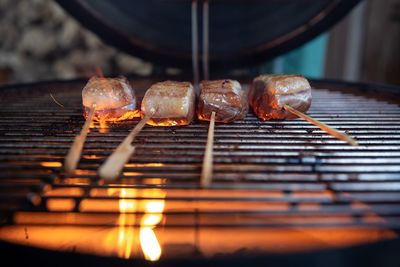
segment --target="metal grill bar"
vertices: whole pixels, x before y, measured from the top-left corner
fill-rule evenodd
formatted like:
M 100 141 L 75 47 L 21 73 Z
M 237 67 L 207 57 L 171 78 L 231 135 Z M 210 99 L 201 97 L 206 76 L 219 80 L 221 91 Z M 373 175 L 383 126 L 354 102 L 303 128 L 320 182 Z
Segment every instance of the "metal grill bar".
M 359 140 L 360 147 L 350 147 L 300 119 L 262 122 L 250 114 L 242 121 L 227 125 L 218 123 L 215 130 L 214 165 L 214 183 L 209 190 L 201 190 L 198 185 L 207 132 L 207 123 L 198 122 L 186 127 L 145 127 L 136 140 L 137 151 L 125 167 L 120 179 L 111 184 L 104 184 L 96 174 L 97 168 L 137 122 L 124 122 L 103 130 L 96 123 L 88 136 L 77 172 L 69 178 L 61 171 L 61 164 L 74 136 L 79 132 L 83 122 L 80 95 L 82 83 L 46 85 L 3 89 L 0 93 L 0 198 L 3 202 L 0 209 L 11 214 L 6 223 L 41 225 L 113 225 L 121 211 L 118 206 L 121 202 L 138 204 L 150 201 L 165 201 L 166 205 L 163 214 L 169 218 L 166 226 L 261 227 L 296 226 L 307 227 L 376 227 L 400 229 L 400 103 L 367 97 L 362 93 L 352 94 L 329 90 L 314 90 L 312 106 L 308 114 L 347 133 Z M 64 109 L 53 103 L 49 95 L 50 90 L 65 105 Z M 126 210 L 125 214 L 146 215 L 145 210 Z M 69 214 L 76 214 L 73 221 L 63 218 Z M 122 191 L 131 193 L 126 196 L 121 195 Z

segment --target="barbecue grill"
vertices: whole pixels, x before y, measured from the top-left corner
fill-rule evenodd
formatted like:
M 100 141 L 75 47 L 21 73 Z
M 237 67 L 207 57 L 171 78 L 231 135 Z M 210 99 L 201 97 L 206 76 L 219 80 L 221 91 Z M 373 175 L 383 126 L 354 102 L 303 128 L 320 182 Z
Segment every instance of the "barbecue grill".
M 300 119 L 261 122 L 250 112 L 245 120 L 227 124 L 216 124 L 215 130 L 213 183 L 209 189 L 200 189 L 199 183 L 208 123 L 196 121 L 185 127 L 145 127 L 134 142 L 137 148 L 118 180 L 106 182 L 98 177 L 96 170 L 138 121 L 130 121 L 106 124 L 93 123 L 75 175 L 66 175 L 62 169 L 62 163 L 75 135 L 79 133 L 84 120 L 80 93 L 87 79 L 71 80 L 5 86 L 0 89 L 0 247 L 4 260 L 16 265 L 65 266 L 73 264 L 104 266 L 174 265 L 211 266 L 264 266 L 268 264 L 286 266 L 297 264 L 324 266 L 352 266 L 359 264 L 370 266 L 398 266 L 400 218 L 400 88 L 392 86 L 321 80 L 312 80 L 313 102 L 308 114 L 356 138 L 360 145 L 354 148 Z M 167 79 L 185 79 L 185 77 L 129 77 L 140 98 L 151 84 Z M 246 88 L 250 77 L 238 77 Z M 75 4 L 85 1 L 69 1 Z

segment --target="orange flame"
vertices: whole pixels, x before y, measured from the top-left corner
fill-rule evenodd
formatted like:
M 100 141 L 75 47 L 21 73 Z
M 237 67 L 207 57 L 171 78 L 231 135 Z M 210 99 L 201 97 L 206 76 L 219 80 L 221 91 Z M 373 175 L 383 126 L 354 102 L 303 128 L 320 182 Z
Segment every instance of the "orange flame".
M 94 121 L 93 119 L 90 123 L 90 129 L 98 129 L 99 133 L 107 133 L 109 130 L 108 121 L 105 120 L 101 118 L 96 117 Z M 86 119 L 86 116 L 85 117 Z
M 163 215 L 162 215 L 165 205 L 165 201 L 161 199 L 140 201 L 126 198 L 133 198 L 138 195 L 151 198 L 164 198 L 165 194 L 159 189 L 148 189 L 140 190 L 129 188 L 111 188 L 107 190 L 109 195 L 113 195 L 118 194 L 120 198 L 119 203 L 119 209 L 120 213 L 117 224 L 119 225 L 117 234 L 118 238 L 117 240 L 118 256 L 122 258 L 128 259 L 132 256 L 135 246 L 135 227 L 136 215 L 133 213 L 137 211 L 142 211 L 146 213 L 142 218 L 140 222 L 139 238 L 141 249 L 146 260 L 152 261 L 156 261 L 161 257 L 162 249 L 155 233 L 154 229 L 162 220 Z
M 145 202 L 145 211 L 149 214 L 144 215 L 141 221 L 140 236 L 140 242 L 142 250 L 146 260 L 153 261 L 157 261 L 161 257 L 162 251 L 160 244 L 154 231 L 155 226 L 160 223 L 162 219 L 162 213 L 164 209 L 165 205 L 165 200 L 151 200 Z M 154 189 L 150 192 L 153 197 L 165 197 L 162 191 L 158 189 Z
M 118 240 L 119 256 L 126 259 L 130 258 L 134 241 L 134 228 L 131 226 L 134 225 L 135 218 L 135 214 L 128 214 L 125 212 L 132 212 L 136 210 L 136 202 L 133 200 L 125 200 L 124 198 L 128 197 L 132 197 L 136 194 L 135 189 L 121 189 L 120 194 L 121 199 L 119 202 L 119 209 L 121 213 L 118 220 L 119 229 L 118 232 Z
M 90 128 L 93 129 L 97 129 L 101 133 L 106 133 L 108 132 L 110 127 L 109 125 L 115 123 L 119 123 L 127 120 L 131 120 L 140 118 L 141 115 L 140 110 L 128 110 L 128 111 L 121 112 L 123 111 L 113 114 L 114 113 L 109 113 L 99 114 L 95 113 L 94 117 L 90 124 Z M 88 113 L 89 112 L 85 111 L 84 114 L 85 119 L 87 119 Z
M 61 167 L 62 165 L 62 163 L 60 162 L 40 162 L 40 165 L 44 167 Z

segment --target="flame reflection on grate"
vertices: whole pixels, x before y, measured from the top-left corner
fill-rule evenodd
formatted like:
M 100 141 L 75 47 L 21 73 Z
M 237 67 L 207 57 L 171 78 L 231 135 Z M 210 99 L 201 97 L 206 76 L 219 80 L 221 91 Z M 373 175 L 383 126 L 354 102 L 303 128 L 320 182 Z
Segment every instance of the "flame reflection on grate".
M 162 219 L 162 213 L 164 209 L 165 205 L 165 200 L 152 200 L 150 201 L 146 201 L 145 205 L 145 209 L 147 214 L 143 217 L 141 221 L 140 234 L 140 241 L 142 249 L 144 255 L 146 260 L 153 261 L 157 261 L 160 257 L 162 252 L 161 247 L 158 240 L 154 230 L 155 226 L 160 223 Z M 165 197 L 162 191 L 158 189 L 150 189 L 149 193 L 151 193 L 152 197 Z
M 166 194 L 159 189 L 146 189 L 139 192 L 135 189 L 131 188 L 110 188 L 107 193 L 111 196 L 118 194 L 120 198 L 119 203 L 119 209 L 120 213 L 118 220 L 117 246 L 118 250 L 117 252 L 119 257 L 127 259 L 136 254 L 134 251 L 134 246 L 137 241 L 135 230 L 138 229 L 134 227 L 137 215 L 133 212 L 140 211 L 144 211 L 145 213 L 140 221 L 139 237 L 141 250 L 146 260 L 153 261 L 157 261 L 161 257 L 162 249 L 155 233 L 154 228 L 161 222 L 163 217 L 162 213 L 165 205 L 165 200 L 140 200 L 126 199 L 136 197 L 140 194 L 140 196 L 150 198 L 164 198 Z M 112 241 L 112 237 L 108 239 Z
M 62 163 L 60 162 L 54 161 L 54 162 L 52 161 L 50 162 L 40 162 L 40 165 L 44 167 L 61 167 L 62 165 Z
M 87 159 L 100 159 L 101 157 L 97 155 L 82 155 L 82 158 Z
M 136 209 L 136 205 L 135 201 L 131 200 L 126 200 L 123 198 L 131 197 L 135 197 L 135 189 L 115 189 L 113 188 L 109 190 L 111 196 L 115 193 L 112 191 L 119 191 L 119 195 L 121 199 L 119 201 L 119 206 L 120 214 L 118 218 L 118 241 L 117 245 L 119 257 L 127 259 L 131 257 L 134 240 L 134 230 L 136 230 L 132 226 L 135 222 L 135 214 L 129 213 L 126 212 L 134 212 Z

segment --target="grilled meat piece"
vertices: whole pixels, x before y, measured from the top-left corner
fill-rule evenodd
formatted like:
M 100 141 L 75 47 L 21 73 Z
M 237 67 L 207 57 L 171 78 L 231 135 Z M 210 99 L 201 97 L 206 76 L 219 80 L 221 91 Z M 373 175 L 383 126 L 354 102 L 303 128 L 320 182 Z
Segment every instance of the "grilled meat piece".
M 311 87 L 308 81 L 301 75 L 270 75 L 260 75 L 254 79 L 249 92 L 249 101 L 250 105 L 257 117 L 263 120 L 280 119 L 294 118 L 295 116 L 283 109 L 285 104 L 301 112 L 305 112 L 309 109 L 312 100 L 311 91 Z
M 126 119 L 130 119 L 139 116 L 137 108 L 135 93 L 128 81 L 125 77 L 113 78 L 92 77 L 83 89 L 82 94 L 82 99 L 86 117 L 88 112 L 94 102 L 96 104 L 94 118 L 94 120 L 111 121 L 116 121 Z
M 143 116 L 153 108 L 155 109 L 155 113 L 147 123 L 154 126 L 172 126 L 187 125 L 191 123 L 193 119 L 195 106 L 195 92 L 191 83 L 187 82 L 166 81 L 153 84 L 146 92 L 142 102 L 141 108 Z
M 240 83 L 234 80 L 216 80 L 214 81 L 202 81 L 200 85 L 201 90 L 197 108 L 197 112 L 199 120 L 210 120 L 212 111 L 215 111 L 216 115 L 215 120 L 219 122 L 229 123 L 238 120 L 244 119 L 248 110 L 247 93 L 242 89 Z

